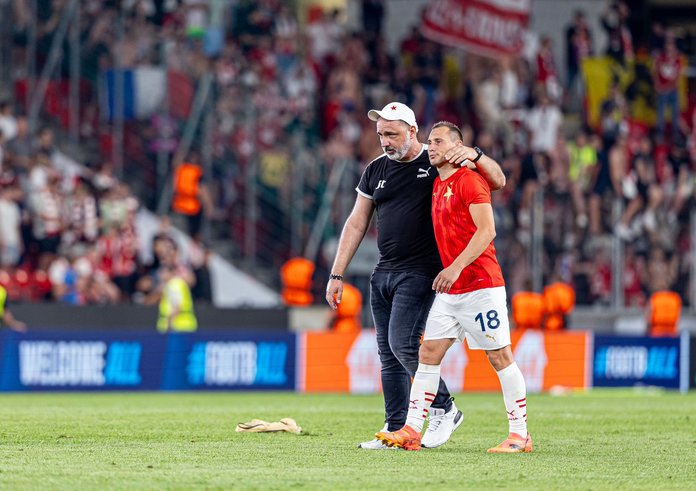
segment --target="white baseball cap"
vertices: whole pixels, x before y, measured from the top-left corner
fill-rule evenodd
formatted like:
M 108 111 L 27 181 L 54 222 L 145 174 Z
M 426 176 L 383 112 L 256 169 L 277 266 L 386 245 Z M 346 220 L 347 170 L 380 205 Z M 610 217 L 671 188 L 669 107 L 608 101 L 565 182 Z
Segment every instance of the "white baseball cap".
M 370 120 L 376 121 L 380 118 L 387 120 L 394 121 L 401 120 L 410 126 L 414 126 L 418 131 L 418 127 L 414 111 L 404 104 L 397 102 L 389 102 L 381 111 L 374 109 L 370 110 L 367 115 Z

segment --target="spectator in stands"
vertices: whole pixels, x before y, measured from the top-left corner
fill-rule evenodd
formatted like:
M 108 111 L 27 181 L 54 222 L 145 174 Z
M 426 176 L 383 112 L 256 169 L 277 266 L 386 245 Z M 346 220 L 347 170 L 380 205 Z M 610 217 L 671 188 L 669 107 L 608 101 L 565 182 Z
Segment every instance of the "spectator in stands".
M 576 220 L 576 224 L 581 228 L 586 228 L 588 224 L 588 217 L 587 196 L 593 183 L 597 168 L 597 150 L 590 140 L 588 132 L 584 129 L 580 129 L 576 134 L 575 139 L 567 143 L 567 149 L 569 160 L 569 172 L 568 176 L 570 183 L 570 192 L 574 207 Z
M 368 41 L 373 42 L 381 37 L 383 21 L 386 8 L 384 0 L 361 0 L 361 17 L 363 30 L 367 36 Z
M 520 78 L 515 66 L 515 59 L 511 56 L 504 56 L 500 62 L 500 71 L 501 75 L 500 82 L 500 105 L 503 110 L 508 110 L 520 108 L 524 103 L 521 96 Z
M 567 73 L 567 82 L 566 87 L 569 92 L 573 93 L 577 93 L 582 84 L 578 84 L 582 61 L 586 58 L 593 55 L 593 42 L 592 35 L 587 22 L 585 12 L 581 10 L 577 10 L 574 15 L 573 23 L 566 28 L 566 51 Z
M 610 89 L 608 97 L 602 102 L 600 112 L 602 138 L 610 144 L 616 139 L 619 133 L 627 131 L 628 107 L 625 97 L 618 81 L 614 81 Z
M 476 114 L 480 120 L 484 129 L 493 135 L 496 140 L 502 141 L 505 147 L 506 154 L 511 153 L 513 142 L 513 131 L 511 126 L 506 117 L 501 104 L 501 75 L 500 70 L 495 67 L 490 67 L 487 71 L 484 79 L 475 88 L 475 102 Z
M 632 62 L 634 57 L 633 37 L 628 24 L 630 13 L 629 7 L 625 1 L 620 0 L 612 2 L 609 7 L 601 16 L 601 23 L 607 34 L 608 39 L 607 54 L 623 65 Z
M 86 251 L 73 262 L 73 267 L 76 274 L 76 288 L 78 299 L 80 305 L 110 305 L 117 304 L 120 300 L 120 292 L 118 288 L 110 279 L 107 273 L 100 268 L 101 261 L 99 251 L 96 246 L 91 245 L 86 247 Z
M 669 211 L 667 217 L 669 222 L 674 223 L 683 212 L 688 209 L 687 205 L 694 194 L 694 173 L 686 151 L 686 142 L 682 135 L 677 135 L 673 143 L 670 147 L 670 152 L 668 156 L 667 174 L 668 200 Z
M 556 145 L 559 132 L 563 121 L 563 117 L 561 112 L 557 105 L 553 102 L 545 90 L 539 90 L 537 103 L 528 114 L 526 125 L 531 134 L 531 142 L 530 147 L 532 151 L 542 153 L 548 156 L 552 152 Z
M 0 171 L 1 173 L 6 164 L 5 161 L 5 138 L 3 133 L 1 129 L 0 131 Z
M 589 201 L 590 235 L 599 236 L 604 230 L 602 209 L 606 198 L 616 198 L 622 196 L 622 180 L 626 170 L 626 136 L 620 133 L 616 141 L 609 147 L 602 147 L 598 155 L 598 167 L 596 177 L 592 187 Z
M 7 101 L 2 101 L 0 104 L 0 131 L 7 142 L 14 139 L 18 132 L 17 121 L 15 117 L 12 104 Z
M 29 161 L 32 154 L 32 142 L 29 135 L 27 118 L 24 116 L 19 116 L 17 119 L 17 132 L 14 138 L 7 142 L 6 149 L 9 154 L 17 166 L 25 171 L 29 168 Z
M 21 211 L 18 203 L 22 198 L 22 193 L 20 188 L 15 186 L 11 187 L 6 187 L 0 190 L 0 261 L 3 266 L 16 266 L 20 259 L 23 247 L 21 232 Z
M 646 268 L 646 285 L 648 293 L 653 293 L 657 291 L 673 290 L 677 279 L 678 265 L 678 257 L 674 254 L 668 254 L 662 247 L 652 247 L 649 252 Z
M 63 245 L 68 246 L 78 243 L 92 243 L 97 239 L 99 232 L 99 224 L 98 207 L 96 199 L 90 191 L 85 180 L 77 176 L 73 193 L 68 195 L 65 200 L 66 226 L 63 236 Z
M 339 21 L 340 11 L 337 9 L 330 11 L 322 11 L 319 17 L 308 25 L 305 31 L 309 41 L 311 54 L 314 61 L 321 66 L 332 67 L 341 48 L 341 40 L 344 34 L 343 27 Z
M 211 252 L 199 235 L 193 237 L 189 247 L 189 263 L 195 278 L 195 283 L 191 289 L 191 293 L 195 301 L 203 301 L 208 303 L 212 303 L 212 288 L 209 263 Z
M 60 176 L 51 168 L 46 173 L 46 185 L 30 197 L 31 203 L 30 207 L 32 214 L 33 236 L 38 241 L 40 254 L 46 256 L 46 260 L 50 260 L 57 253 L 61 240 L 61 236 L 64 230 L 65 222 L 62 211 L 63 211 L 64 199 L 60 191 Z
M 557 104 L 561 101 L 562 93 L 562 88 L 554 60 L 552 39 L 548 36 L 542 36 L 540 45 L 536 60 L 537 69 L 536 74 L 536 81 L 538 86 L 538 90 L 545 92 L 550 100 Z
M 652 141 L 646 136 L 640 140 L 639 148 L 633 158 L 630 172 L 626 168 L 626 174 L 622 181 L 623 196 L 627 201 L 627 205 L 616 227 L 616 234 L 628 241 L 640 230 L 632 231 L 630 222 L 647 206 L 646 212 L 640 225 L 644 225 L 648 231 L 654 232 L 657 225 L 655 215 L 655 211 L 660 202 L 660 191 L 654 170 L 654 162 L 652 158 Z
M 657 132 L 660 137 L 664 137 L 665 113 L 669 108 L 671 119 L 671 132 L 676 133 L 679 128 L 679 119 L 680 115 L 678 87 L 680 77 L 685 73 L 685 67 L 678 49 L 673 31 L 668 30 L 666 34 L 663 48 L 654 61 L 653 66 L 653 78 L 657 99 Z

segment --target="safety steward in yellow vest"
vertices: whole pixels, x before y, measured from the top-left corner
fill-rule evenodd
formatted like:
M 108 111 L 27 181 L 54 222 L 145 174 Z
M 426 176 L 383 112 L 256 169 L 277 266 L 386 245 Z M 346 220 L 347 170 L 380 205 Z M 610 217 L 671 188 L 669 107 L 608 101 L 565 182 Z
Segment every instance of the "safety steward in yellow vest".
M 26 332 L 27 328 L 25 323 L 20 321 L 16 320 L 13 315 L 9 310 L 6 305 L 7 295 L 7 291 L 4 287 L 0 285 L 0 319 L 2 319 L 2 325 L 7 327 L 18 332 Z
M 162 267 L 159 272 L 161 281 L 163 286 L 159 307 L 159 318 L 157 324 L 157 328 L 159 332 L 192 332 L 197 330 L 197 321 L 194 310 L 192 297 L 190 289 L 186 281 L 177 274 L 175 268 L 169 267 Z

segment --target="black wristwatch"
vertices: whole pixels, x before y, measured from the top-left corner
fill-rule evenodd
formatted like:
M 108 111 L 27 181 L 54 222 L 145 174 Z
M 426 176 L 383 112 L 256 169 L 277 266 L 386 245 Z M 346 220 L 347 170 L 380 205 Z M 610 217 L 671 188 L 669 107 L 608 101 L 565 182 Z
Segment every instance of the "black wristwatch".
M 337 274 L 330 274 L 329 277 L 332 280 L 336 280 L 343 281 L 343 275 Z
M 474 149 L 476 151 L 477 155 L 471 162 L 475 163 L 480 159 L 483 154 L 483 151 L 477 146 L 475 146 Z

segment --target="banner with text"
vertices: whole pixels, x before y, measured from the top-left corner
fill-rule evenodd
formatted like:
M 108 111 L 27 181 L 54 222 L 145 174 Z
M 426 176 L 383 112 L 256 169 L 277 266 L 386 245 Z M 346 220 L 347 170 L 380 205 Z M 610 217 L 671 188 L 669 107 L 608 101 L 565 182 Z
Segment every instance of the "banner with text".
M 694 337 L 689 340 L 690 354 L 689 368 L 688 383 L 689 388 L 696 388 L 696 337 Z
M 487 56 L 495 56 L 518 53 L 522 50 L 530 12 L 530 0 L 430 0 L 424 11 L 422 31 L 425 36 L 437 42 Z
M 681 356 L 688 357 L 688 342 L 684 344 L 681 337 L 650 338 L 646 337 L 594 336 L 593 386 L 600 387 L 657 386 L 673 389 L 678 389 L 683 385 L 681 371 L 682 364 L 688 371 L 688 363 L 682 363 Z M 683 343 L 686 349 L 681 348 Z
M 295 386 L 295 335 L 288 333 L 171 334 L 143 333 L 121 334 L 100 332 L 70 333 L 44 333 L 32 332 L 21 334 L 5 330 L 0 333 L 0 391 L 38 390 L 42 391 L 67 390 L 293 390 Z
M 302 370 L 298 382 L 298 390 L 309 392 L 332 392 L 375 393 L 381 391 L 380 364 L 376 339 L 374 330 L 364 330 L 359 333 L 300 333 L 298 360 Z M 529 392 L 538 392 L 556 387 L 575 388 L 589 387 L 589 334 L 584 331 L 549 333 L 529 330 L 524 332 L 512 331 L 512 346 L 516 361 L 523 371 Z M 465 343 L 456 343 L 448 352 L 442 364 L 442 376 L 453 393 L 465 391 L 499 391 L 499 380 L 482 350 L 469 350 Z

